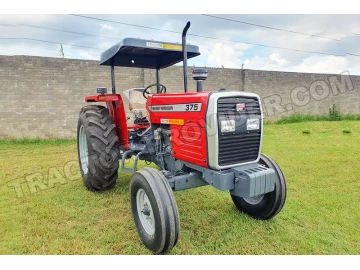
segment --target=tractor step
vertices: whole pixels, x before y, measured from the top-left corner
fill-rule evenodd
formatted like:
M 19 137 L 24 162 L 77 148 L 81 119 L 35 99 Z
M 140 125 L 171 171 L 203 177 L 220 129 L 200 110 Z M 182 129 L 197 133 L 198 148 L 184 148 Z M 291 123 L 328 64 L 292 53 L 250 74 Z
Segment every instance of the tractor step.
M 121 170 L 121 171 L 126 172 L 133 173 L 137 171 L 137 165 L 140 155 L 144 153 L 142 151 L 137 153 L 135 158 L 133 167 L 131 168 L 126 168 L 125 166 L 125 162 L 127 158 L 132 158 L 130 157 L 134 155 L 134 152 L 131 150 L 129 150 L 123 153 L 125 154 L 122 155 Z

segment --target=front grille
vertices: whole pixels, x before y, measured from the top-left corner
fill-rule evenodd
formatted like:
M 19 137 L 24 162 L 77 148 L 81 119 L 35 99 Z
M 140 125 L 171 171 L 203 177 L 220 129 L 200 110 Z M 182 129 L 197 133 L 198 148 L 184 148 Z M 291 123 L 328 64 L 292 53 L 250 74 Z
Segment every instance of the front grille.
M 261 113 L 259 101 L 255 98 L 245 97 L 228 97 L 226 98 L 218 98 L 218 104 L 219 144 L 219 151 L 218 162 L 219 166 L 223 166 L 248 162 L 256 160 L 259 154 L 261 139 L 261 127 L 257 130 L 247 130 L 246 120 L 252 118 L 259 118 L 260 120 Z M 236 124 L 235 132 L 226 132 L 222 133 L 220 127 L 220 120 L 232 119 L 235 120 Z M 244 110 L 240 112 L 236 111 L 236 104 L 243 103 L 245 106 Z
M 218 114 L 222 114 L 237 113 L 251 115 L 259 115 L 261 114 L 260 107 L 258 100 L 256 98 L 240 97 L 230 97 L 228 98 L 219 98 L 218 101 Z M 240 112 L 236 112 L 236 104 L 238 104 L 239 103 L 244 103 L 245 107 L 244 111 Z
M 257 132 L 246 134 L 234 134 L 224 135 L 219 137 L 219 159 L 218 161 L 220 166 L 235 164 L 253 161 L 257 159 L 259 151 L 261 136 L 261 134 Z

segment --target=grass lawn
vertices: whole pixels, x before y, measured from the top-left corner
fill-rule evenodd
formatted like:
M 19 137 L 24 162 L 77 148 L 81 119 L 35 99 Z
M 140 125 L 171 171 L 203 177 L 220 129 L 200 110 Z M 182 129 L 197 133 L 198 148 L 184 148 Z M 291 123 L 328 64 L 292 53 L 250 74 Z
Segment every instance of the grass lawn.
M 232 202 L 229 193 L 216 190 L 209 186 L 175 193 L 181 220 L 181 229 L 180 240 L 170 254 L 360 254 L 360 161 L 360 121 L 342 121 L 340 122 L 311 122 L 277 125 L 265 125 L 263 152 L 274 158 L 279 164 L 287 177 L 288 191 L 287 200 L 283 209 L 272 221 L 258 221 L 238 212 Z M 25 143 L 7 142 L 1 141 L 0 149 L 0 254 L 151 254 L 140 242 L 131 214 L 129 199 L 129 187 L 130 175 L 121 173 L 115 189 L 101 194 L 91 193 L 85 189 L 75 166 L 77 162 L 76 141 L 68 141 Z M 351 134 L 344 134 L 343 129 L 350 130 Z

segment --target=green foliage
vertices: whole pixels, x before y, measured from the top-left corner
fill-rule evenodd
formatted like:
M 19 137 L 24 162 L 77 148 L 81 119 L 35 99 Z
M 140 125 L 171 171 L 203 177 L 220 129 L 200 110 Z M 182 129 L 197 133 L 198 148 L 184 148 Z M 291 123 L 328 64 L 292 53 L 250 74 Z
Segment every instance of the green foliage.
M 296 123 L 314 121 L 327 121 L 327 117 L 325 116 L 310 115 L 304 114 L 295 114 L 288 116 L 284 117 L 274 122 L 277 124 L 283 124 Z
M 335 104 L 333 104 L 333 107 L 329 109 L 329 117 L 330 121 L 340 121 L 340 111 L 337 109 Z
M 351 134 L 351 130 L 349 129 L 343 129 L 343 133 L 346 134 Z
M 65 58 L 63 46 L 61 43 L 60 46 L 59 52 L 61 57 L 64 58 Z
M 72 144 L 77 142 L 73 139 L 50 139 L 30 138 L 25 138 L 21 139 L 15 138 L 7 138 L 9 139 L 4 139 L 0 140 L 0 145 L 55 145 Z
M 334 104 L 332 108 L 329 109 L 329 113 L 326 115 L 315 115 L 307 114 L 295 113 L 289 116 L 284 116 L 277 120 L 269 120 L 265 119 L 263 124 L 282 124 L 299 123 L 303 122 L 322 121 L 359 121 L 360 119 L 360 115 L 352 114 L 341 114 L 335 104 Z
M 342 114 L 341 117 L 340 121 L 341 120 L 356 121 L 360 121 L 360 115 L 350 114 Z
M 311 134 L 311 131 L 307 129 L 306 130 L 302 130 L 302 134 Z
M 270 121 L 272 120 L 266 120 L 265 119 L 264 124 L 282 124 L 299 123 L 303 122 L 322 121 L 359 121 L 360 119 L 360 115 L 350 114 L 343 114 L 340 118 L 340 114 L 336 111 L 331 110 L 333 114 L 325 115 L 321 115 L 299 114 L 291 114 L 293 115 L 283 117 L 278 120 Z
M 266 119 L 264 119 L 263 122 L 264 125 L 268 125 L 275 124 L 275 121 Z

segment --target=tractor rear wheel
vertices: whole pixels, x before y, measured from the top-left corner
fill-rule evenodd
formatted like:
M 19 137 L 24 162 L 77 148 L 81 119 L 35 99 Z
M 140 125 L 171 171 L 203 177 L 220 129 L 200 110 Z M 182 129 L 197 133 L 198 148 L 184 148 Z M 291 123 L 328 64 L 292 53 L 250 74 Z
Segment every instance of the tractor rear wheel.
M 267 156 L 261 153 L 261 157 L 259 163 L 265 167 L 270 168 L 274 170 L 276 174 L 275 187 L 274 191 L 265 194 L 250 198 L 244 198 L 235 196 L 231 196 L 234 203 L 238 210 L 258 219 L 267 220 L 272 218 L 281 211 L 286 199 L 286 182 L 283 173 L 278 165 L 274 160 Z
M 179 236 L 180 226 L 179 215 L 177 205 L 171 188 L 168 181 L 160 171 L 153 168 L 143 168 L 132 175 L 130 187 L 130 195 L 132 215 L 140 237 L 144 245 L 155 254 L 161 254 L 166 253 L 176 245 Z
M 92 191 L 103 191 L 109 189 L 115 186 L 118 176 L 119 158 L 118 139 L 112 117 L 109 113 L 108 109 L 102 106 L 92 105 L 81 108 L 79 116 L 77 131 L 77 137 L 78 155 L 81 174 L 86 188 Z

